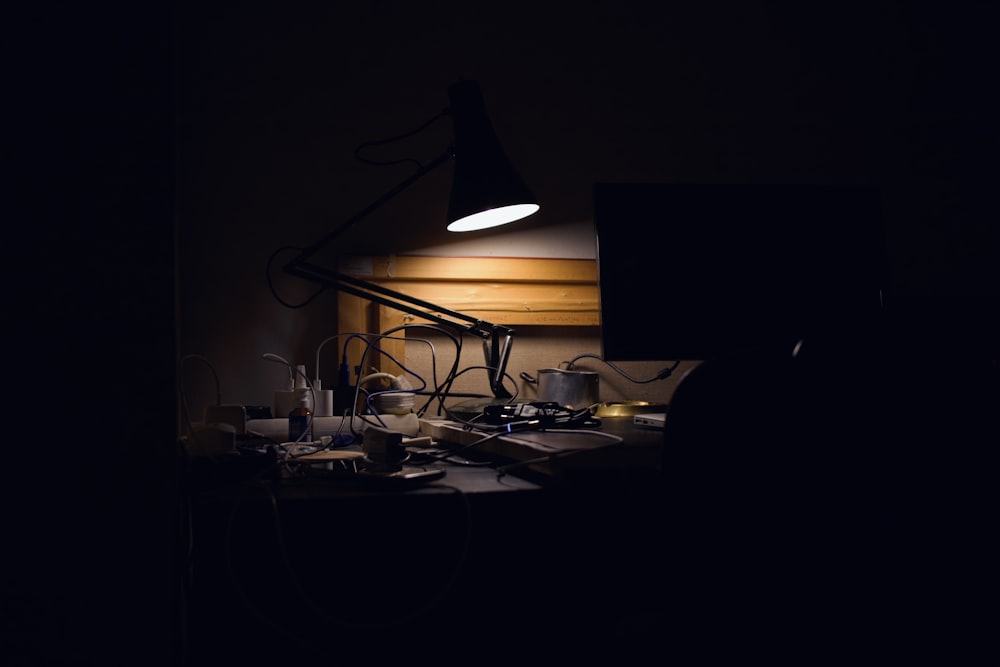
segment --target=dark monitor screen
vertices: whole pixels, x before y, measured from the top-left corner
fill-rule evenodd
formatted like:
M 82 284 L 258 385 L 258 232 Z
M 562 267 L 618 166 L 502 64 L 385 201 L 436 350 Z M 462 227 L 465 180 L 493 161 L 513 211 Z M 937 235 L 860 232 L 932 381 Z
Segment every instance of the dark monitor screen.
M 861 335 L 880 315 L 886 270 L 884 232 L 879 191 L 875 188 L 831 185 L 738 185 L 647 183 L 597 183 L 593 195 L 599 281 L 603 357 L 610 361 L 704 360 L 755 351 L 790 352 L 798 340 L 821 336 Z

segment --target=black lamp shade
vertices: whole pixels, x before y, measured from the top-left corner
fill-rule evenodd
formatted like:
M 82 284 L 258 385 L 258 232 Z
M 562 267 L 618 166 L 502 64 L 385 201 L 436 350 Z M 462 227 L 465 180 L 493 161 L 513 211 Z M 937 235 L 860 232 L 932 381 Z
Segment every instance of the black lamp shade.
M 533 194 L 514 169 L 500 145 L 486 110 L 478 82 L 462 80 L 448 88 L 455 134 L 453 183 L 448 213 L 448 229 L 452 231 L 469 231 L 487 228 L 515 221 L 537 211 L 539 207 Z

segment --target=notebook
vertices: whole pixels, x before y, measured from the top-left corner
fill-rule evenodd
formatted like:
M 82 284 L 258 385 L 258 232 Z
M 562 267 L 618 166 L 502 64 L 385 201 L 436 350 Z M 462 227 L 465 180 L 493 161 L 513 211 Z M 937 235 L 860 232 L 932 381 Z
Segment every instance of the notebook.
M 650 428 L 664 428 L 666 413 L 664 412 L 658 412 L 656 413 L 643 413 L 634 415 L 633 419 L 635 425 Z

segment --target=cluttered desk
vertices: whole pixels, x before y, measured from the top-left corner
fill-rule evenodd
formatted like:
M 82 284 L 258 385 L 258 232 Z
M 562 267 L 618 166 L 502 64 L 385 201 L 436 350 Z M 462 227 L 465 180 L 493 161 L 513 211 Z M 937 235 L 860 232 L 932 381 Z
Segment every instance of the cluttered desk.
M 263 453 L 238 455 L 258 464 L 226 479 L 205 474 L 191 496 L 191 580 L 189 600 L 192 652 L 200 665 L 247 656 L 340 658 L 378 646 L 380 656 L 404 658 L 412 648 L 398 633 L 445 631 L 452 650 L 485 650 L 498 636 L 545 633 L 551 637 L 604 632 L 660 603 L 648 575 L 659 556 L 657 533 L 647 528 L 658 507 L 648 501 L 653 487 L 615 485 L 610 460 L 624 470 L 655 472 L 663 433 L 637 428 L 631 418 L 615 418 L 590 429 L 478 433 L 449 420 L 421 419 L 419 434 L 404 439 L 388 429 L 366 427 L 360 441 L 304 453 Z M 604 476 L 585 475 L 597 466 Z M 593 581 L 598 572 L 616 573 Z M 332 424 L 320 421 L 320 433 Z
M 511 413 L 481 424 L 444 417 L 419 417 L 414 414 L 380 416 L 377 423 L 369 416 L 312 418 L 312 439 L 299 442 L 283 441 L 288 420 L 264 419 L 247 421 L 239 446 L 226 452 L 227 456 L 212 456 L 193 459 L 203 470 L 221 472 L 221 479 L 239 479 L 240 475 L 287 482 L 297 478 L 323 479 L 327 482 L 409 490 L 448 476 L 470 484 L 468 491 L 483 491 L 486 477 L 502 478 L 509 475 L 537 482 L 564 481 L 588 473 L 632 471 L 656 472 L 662 460 L 663 430 L 639 420 L 647 416 L 627 414 L 611 417 L 596 417 L 601 407 L 576 412 L 576 419 L 560 416 L 571 412 L 539 403 L 522 403 L 510 405 Z M 466 468 L 488 471 L 476 477 L 457 472 Z

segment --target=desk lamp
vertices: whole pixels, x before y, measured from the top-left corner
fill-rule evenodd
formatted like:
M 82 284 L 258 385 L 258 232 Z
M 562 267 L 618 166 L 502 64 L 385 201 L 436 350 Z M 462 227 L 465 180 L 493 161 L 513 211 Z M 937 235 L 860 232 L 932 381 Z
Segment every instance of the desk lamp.
M 502 386 L 514 332 L 511 328 L 484 321 L 378 285 L 343 274 L 337 270 L 311 261 L 315 255 L 343 233 L 437 167 L 454 159 L 453 182 L 447 217 L 447 230 L 455 232 L 475 231 L 502 225 L 527 217 L 539 209 L 535 197 L 516 172 L 499 144 L 476 81 L 461 80 L 449 87 L 450 106 L 441 113 L 452 116 L 454 141 L 446 150 L 382 196 L 313 244 L 305 248 L 283 267 L 286 273 L 433 321 L 462 333 L 471 333 L 483 339 L 486 361 L 491 373 L 490 386 L 495 398 L 512 398 L 511 394 Z

